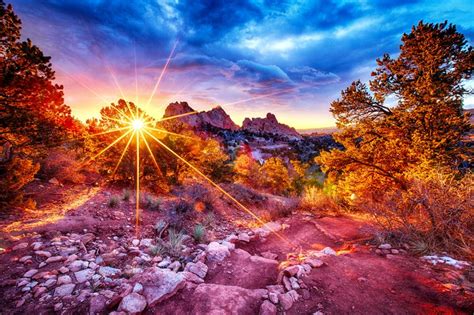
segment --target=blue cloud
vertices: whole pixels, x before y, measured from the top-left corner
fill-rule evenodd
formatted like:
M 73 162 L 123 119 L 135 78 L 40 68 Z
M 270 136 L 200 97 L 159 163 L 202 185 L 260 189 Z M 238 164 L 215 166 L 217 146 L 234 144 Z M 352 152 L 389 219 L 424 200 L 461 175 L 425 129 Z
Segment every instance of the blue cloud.
M 471 14 L 474 9 L 473 3 L 448 0 L 438 4 L 427 0 L 377 1 L 354 0 L 334 1 L 286 1 L 269 0 L 251 1 L 239 0 L 217 1 L 213 0 L 193 1 L 118 0 L 114 1 L 94 0 L 71 1 L 53 0 L 11 0 L 24 25 L 23 33 L 53 57 L 53 64 L 59 69 L 81 71 L 95 78 L 105 78 L 109 67 L 115 69 L 119 80 L 129 81 L 130 72 L 134 70 L 135 58 L 143 80 L 156 80 L 156 74 L 163 66 L 174 43 L 179 42 L 167 75 L 168 80 L 182 84 L 196 81 L 187 92 L 202 100 L 209 98 L 225 101 L 227 95 L 243 98 L 283 90 L 291 90 L 291 95 L 278 96 L 281 103 L 289 107 L 302 108 L 315 106 L 326 112 L 330 103 L 351 81 L 358 79 L 367 80 L 376 58 L 385 53 L 397 53 L 401 35 L 422 19 L 428 22 L 440 22 L 446 19 L 458 25 L 458 29 L 465 34 L 472 44 L 474 33 L 474 24 Z

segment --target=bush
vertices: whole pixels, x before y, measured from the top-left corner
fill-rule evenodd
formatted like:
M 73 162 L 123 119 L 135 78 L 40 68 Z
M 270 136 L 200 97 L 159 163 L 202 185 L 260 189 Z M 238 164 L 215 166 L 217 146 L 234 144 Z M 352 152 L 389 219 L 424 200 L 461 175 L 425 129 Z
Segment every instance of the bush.
M 132 192 L 128 189 L 124 189 L 122 195 L 122 200 L 128 202 L 130 201 L 131 196 Z
M 205 185 L 198 183 L 192 183 L 185 186 L 183 186 L 181 190 L 176 193 L 179 196 L 187 201 L 192 207 L 195 211 L 200 212 L 209 211 L 213 209 L 213 196 L 211 192 Z
M 39 164 L 34 163 L 31 159 L 23 158 L 17 156 L 7 162 L 0 163 L 0 176 L 2 179 L 0 182 L 0 209 L 6 208 L 10 205 L 18 205 L 23 203 L 23 193 L 22 188 L 27 184 L 32 181 L 39 168 Z
M 75 160 L 71 153 L 63 150 L 54 150 L 43 160 L 40 172 L 42 176 L 48 179 L 54 178 L 58 179 L 62 183 L 68 183 L 79 184 L 84 183 L 85 179 L 84 175 L 80 173 L 81 166 L 79 161 Z
M 183 199 L 179 199 L 175 200 L 170 200 L 163 204 L 163 208 L 166 214 L 166 221 L 168 222 L 169 226 L 175 229 L 180 230 L 183 228 L 183 224 L 193 209 L 191 205 L 187 201 Z
M 142 202 L 142 207 L 145 209 L 156 211 L 158 211 L 160 210 L 161 200 L 158 198 L 156 198 L 149 194 L 144 194 Z
M 431 251 L 445 251 L 455 253 L 472 259 L 474 255 L 472 248 L 474 241 L 474 201 L 472 187 L 474 187 L 474 176 L 470 173 L 461 180 L 456 180 L 454 175 L 443 175 L 439 173 L 433 176 L 413 178 L 405 191 L 401 189 L 382 192 L 377 200 L 362 200 L 357 203 L 358 208 L 371 213 L 382 227 L 390 231 L 397 231 L 402 235 L 407 235 L 420 253 L 427 253 Z
M 115 196 L 111 196 L 109 199 L 107 204 L 109 208 L 116 208 L 118 205 L 119 207 L 120 201 L 119 197 Z
M 194 239 L 199 243 L 203 243 L 201 242 L 205 241 L 206 235 L 206 231 L 205 227 L 201 224 L 197 224 L 194 228 L 193 233 Z
M 321 188 L 311 186 L 305 188 L 302 196 L 300 205 L 304 209 L 309 211 L 326 212 L 338 212 L 340 209 L 334 197 L 329 193 Z

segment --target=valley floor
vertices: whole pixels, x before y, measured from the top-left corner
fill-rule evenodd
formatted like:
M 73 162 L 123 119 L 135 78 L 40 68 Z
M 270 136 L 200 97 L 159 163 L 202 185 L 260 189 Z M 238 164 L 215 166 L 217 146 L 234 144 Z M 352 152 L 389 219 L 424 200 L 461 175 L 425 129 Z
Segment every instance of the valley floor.
M 368 242 L 377 230 L 368 223 L 353 217 L 316 217 L 312 214 L 298 211 L 289 217 L 258 227 L 249 217 L 230 211 L 221 212 L 210 236 L 215 242 L 204 244 L 187 243 L 183 250 L 186 254 L 176 261 L 153 255 L 149 249 L 156 236 L 153 226 L 162 213 L 156 211 L 143 211 L 139 232 L 134 228 L 134 207 L 131 202 L 114 209 L 106 206 L 107 199 L 116 192 L 110 189 L 95 187 L 54 188 L 58 194 L 43 202 L 39 211 L 27 213 L 23 216 L 6 218 L 0 226 L 0 247 L 5 249 L 0 255 L 0 314 L 22 314 L 34 312 L 38 314 L 119 314 L 132 313 L 159 314 L 418 314 L 471 314 L 474 310 L 473 271 L 442 264 L 434 266 L 410 254 L 403 248 L 394 248 L 387 244 L 380 249 Z

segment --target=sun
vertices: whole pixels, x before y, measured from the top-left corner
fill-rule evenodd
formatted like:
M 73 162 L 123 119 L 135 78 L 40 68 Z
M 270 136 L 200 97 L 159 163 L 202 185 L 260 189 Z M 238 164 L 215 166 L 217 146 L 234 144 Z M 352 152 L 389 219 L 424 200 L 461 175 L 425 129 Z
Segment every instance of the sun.
M 136 120 L 133 120 L 131 124 L 133 129 L 133 130 L 137 131 L 143 128 L 145 124 L 143 120 L 139 119 L 134 119 Z

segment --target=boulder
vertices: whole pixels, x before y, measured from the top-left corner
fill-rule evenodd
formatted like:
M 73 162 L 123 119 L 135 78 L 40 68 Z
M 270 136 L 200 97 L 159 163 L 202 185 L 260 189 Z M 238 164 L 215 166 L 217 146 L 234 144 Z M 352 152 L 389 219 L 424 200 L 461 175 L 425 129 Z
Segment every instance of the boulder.
M 151 267 L 142 273 L 134 276 L 132 280 L 136 282 L 140 282 L 143 286 L 143 293 L 149 306 L 152 306 L 161 302 L 172 296 L 179 290 L 184 287 L 186 281 L 184 275 L 181 273 L 176 273 L 168 269 L 163 269 L 156 267 Z
M 130 294 L 124 297 L 121 302 L 118 309 L 120 311 L 124 311 L 130 314 L 139 314 L 146 308 L 147 304 L 147 300 L 141 295 L 137 293 L 130 293 Z
M 102 314 L 104 311 L 106 307 L 106 304 L 107 300 L 105 296 L 101 295 L 95 295 L 97 296 L 93 296 L 90 300 L 89 309 L 89 315 L 91 315 Z
M 200 302 L 195 304 L 191 313 L 196 315 L 219 314 L 254 314 L 258 312 L 264 296 L 269 292 L 267 290 L 259 289 L 253 290 L 235 286 L 229 286 L 217 284 L 201 284 L 194 290 L 194 298 Z
M 207 254 L 207 259 L 210 261 L 223 261 L 226 257 L 230 256 L 230 252 L 228 248 L 224 245 L 222 245 L 216 242 L 211 242 L 208 246 L 206 250 Z
M 101 266 L 98 272 L 104 277 L 114 277 L 120 275 L 122 271 L 119 269 L 107 266 Z
M 261 304 L 260 308 L 259 315 L 276 315 L 277 313 L 277 307 L 269 301 L 267 300 L 266 300 Z
M 71 295 L 75 287 L 75 284 L 63 284 L 63 285 L 56 287 L 55 291 L 54 292 L 54 296 L 66 296 Z
M 206 275 L 208 271 L 208 266 L 205 264 L 201 262 L 193 263 L 191 262 L 186 265 L 185 270 L 186 271 L 193 273 L 201 278 L 205 278 Z
M 83 283 L 91 279 L 95 272 L 94 270 L 88 268 L 74 273 L 76 280 L 79 283 Z

